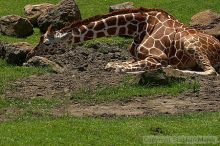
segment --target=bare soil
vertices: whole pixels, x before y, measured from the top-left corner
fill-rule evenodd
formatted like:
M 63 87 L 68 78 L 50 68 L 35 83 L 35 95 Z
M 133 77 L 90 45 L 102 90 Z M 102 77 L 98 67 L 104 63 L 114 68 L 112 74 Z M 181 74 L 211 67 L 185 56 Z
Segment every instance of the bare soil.
M 5 97 L 37 98 L 38 97 L 49 98 L 58 97 L 62 98 L 71 94 L 73 94 L 82 88 L 96 89 L 101 86 L 112 85 L 119 84 L 123 79 L 124 74 L 118 74 L 113 72 L 109 72 L 104 70 L 105 65 L 111 61 L 126 60 L 130 57 L 126 48 L 127 47 L 111 44 L 96 44 L 89 47 L 79 46 L 75 46 L 69 49 L 59 51 L 58 54 L 44 56 L 57 63 L 65 69 L 65 72 L 61 74 L 49 73 L 41 75 L 34 75 L 30 77 L 18 80 L 12 83 L 11 84 L 14 89 L 8 88 L 5 92 Z M 128 100 L 115 101 L 100 103 L 85 103 L 73 101 L 70 100 L 66 107 L 57 108 L 53 110 L 53 114 L 58 115 L 65 113 L 75 116 L 135 116 L 157 114 L 175 114 L 192 112 L 211 111 L 220 111 L 220 76 L 213 76 L 209 77 L 195 77 L 200 82 L 201 88 L 196 92 L 190 91 L 182 93 L 178 96 L 162 95 L 155 95 L 147 97 L 134 97 Z

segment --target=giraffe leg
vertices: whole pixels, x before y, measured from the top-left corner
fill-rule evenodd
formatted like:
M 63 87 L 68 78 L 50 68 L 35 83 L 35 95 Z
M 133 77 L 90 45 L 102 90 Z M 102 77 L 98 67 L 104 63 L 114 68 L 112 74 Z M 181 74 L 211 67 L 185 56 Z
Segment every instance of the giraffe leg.
M 193 75 L 194 74 L 207 76 L 205 75 L 218 75 L 218 73 L 216 71 L 211 65 L 209 61 L 205 62 L 201 62 L 205 60 L 196 60 L 196 62 L 205 63 L 207 65 L 208 65 L 208 64 L 210 65 L 208 66 L 201 66 L 201 68 L 205 71 L 197 71 L 183 70 L 175 69 L 176 71 L 181 72 L 184 74 L 188 74 L 191 75 L 189 74 Z
M 129 60 L 124 62 L 117 62 L 119 61 L 115 62 L 110 62 L 105 66 L 105 70 L 110 70 L 108 71 L 115 70 L 115 72 L 120 72 L 118 69 L 122 66 L 128 66 L 133 63 L 136 62 L 134 59 Z
M 109 62 L 105 67 L 106 70 L 114 70 L 117 66 L 124 65 L 125 65 L 125 66 L 134 62 L 137 60 L 135 56 L 135 52 L 136 48 L 140 45 L 135 41 L 133 41 L 129 48 L 128 49 L 128 50 L 130 53 L 132 57 L 132 58 L 125 62 L 119 62 L 121 61 L 117 62 L 119 61 L 115 62 Z
M 218 75 L 215 70 L 207 70 L 203 72 L 199 71 L 194 71 L 184 70 L 174 69 L 178 72 L 182 72 L 180 73 L 192 75 L 194 74 L 206 76 L 209 75 Z
M 187 52 L 196 62 L 202 70 L 205 70 L 203 71 L 196 71 L 182 70 L 178 70 L 178 69 L 176 70 L 186 74 L 190 74 L 205 75 L 217 75 L 217 73 L 214 68 L 211 64 L 209 59 L 205 53 L 203 53 L 201 48 L 197 46 L 197 43 L 193 44 L 188 45 L 186 48 L 185 48 Z
M 162 67 L 161 63 L 157 61 L 158 60 L 151 57 L 147 57 L 146 59 L 130 63 L 131 62 L 126 62 L 111 64 L 111 67 L 107 65 L 106 69 L 115 70 L 115 72 L 121 73 L 125 73 L 138 74 L 145 72 L 148 70 L 155 70 L 161 68 L 162 68 Z

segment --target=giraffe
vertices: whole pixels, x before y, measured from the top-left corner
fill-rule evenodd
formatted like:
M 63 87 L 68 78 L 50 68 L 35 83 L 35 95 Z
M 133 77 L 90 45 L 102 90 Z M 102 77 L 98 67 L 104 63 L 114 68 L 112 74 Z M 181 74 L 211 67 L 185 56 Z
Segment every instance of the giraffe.
M 81 21 L 75 22 L 59 30 L 55 31 L 50 26 L 45 34 L 41 36 L 39 44 L 29 53 L 27 58 L 37 55 L 50 54 L 57 48 L 65 46 L 70 46 L 77 43 L 96 38 L 108 36 L 125 35 L 133 37 L 133 41 L 128 50 L 130 52 L 132 59 L 125 62 L 111 62 L 106 65 L 105 69 L 123 73 L 141 73 L 150 70 L 155 70 L 169 66 L 182 72 L 183 73 L 205 75 L 217 74 L 215 69 L 220 65 L 220 42 L 214 37 L 203 32 L 189 27 L 178 21 L 176 18 L 164 11 L 159 9 L 153 9 L 139 8 L 137 9 L 129 9 L 121 10 L 102 15 L 95 16 Z

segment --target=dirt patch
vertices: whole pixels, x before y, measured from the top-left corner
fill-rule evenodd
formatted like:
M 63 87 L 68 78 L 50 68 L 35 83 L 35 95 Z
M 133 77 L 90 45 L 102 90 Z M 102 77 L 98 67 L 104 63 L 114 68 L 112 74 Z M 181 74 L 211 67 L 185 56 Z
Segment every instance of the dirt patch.
M 50 73 L 42 75 L 36 75 L 23 79 L 17 81 L 11 84 L 14 88 L 13 93 L 10 89 L 6 90 L 5 95 L 11 97 L 33 97 L 40 96 L 47 97 L 60 96 L 66 93 L 73 92 L 79 89 L 84 88 L 94 89 L 101 85 L 106 85 L 117 84 L 122 81 L 123 74 L 117 74 L 110 72 L 104 70 L 105 66 L 108 62 L 121 60 L 125 60 L 129 57 L 126 47 L 122 46 L 115 45 L 109 44 L 96 44 L 89 47 L 78 46 L 74 46 L 73 48 L 66 50 L 62 53 L 52 55 L 44 56 L 60 65 L 66 70 L 63 74 L 56 74 Z
M 62 66 L 66 71 L 62 74 L 56 74 L 50 73 L 42 75 L 36 75 L 13 82 L 13 90 L 10 88 L 5 90 L 5 97 L 12 97 L 32 98 L 40 97 L 49 98 L 58 97 L 62 98 L 70 93 L 72 94 L 82 88 L 96 89 L 101 86 L 110 85 L 116 85 L 122 82 L 124 75 L 106 71 L 103 69 L 108 62 L 122 60 L 127 60 L 129 57 L 126 47 L 110 44 L 97 44 L 89 47 L 79 46 L 74 46 L 73 48 L 63 51 L 63 53 L 46 56 L 46 57 Z M 220 77 L 197 77 L 197 79 L 200 83 L 201 86 L 198 92 L 191 91 L 183 93 L 176 97 L 167 95 L 157 95 L 146 97 L 134 97 L 126 101 L 116 101 L 96 104 L 80 103 L 70 100 L 68 104 L 63 107 L 54 109 L 55 115 L 62 115 L 62 113 L 67 113 L 74 116 L 131 116 L 155 114 L 171 114 L 191 112 L 210 111 L 220 111 Z
M 103 103 L 91 105 L 82 104 L 78 103 L 73 103 L 68 106 L 67 110 L 71 115 L 78 116 L 108 116 L 106 117 L 113 116 L 137 116 L 144 115 L 167 114 L 178 114 L 196 112 L 213 112 L 220 111 L 220 77 L 201 77 L 197 79 L 200 81 L 201 88 L 196 92 L 191 91 L 183 93 L 177 96 L 157 95 L 145 97 L 134 97 L 127 101 L 116 101 L 108 103 Z

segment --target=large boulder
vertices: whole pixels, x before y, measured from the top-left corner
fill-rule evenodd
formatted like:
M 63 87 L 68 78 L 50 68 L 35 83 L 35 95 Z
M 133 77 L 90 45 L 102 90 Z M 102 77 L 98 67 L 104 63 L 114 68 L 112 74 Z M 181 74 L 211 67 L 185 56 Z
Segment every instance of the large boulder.
M 7 63 L 15 65 L 22 65 L 26 60 L 26 58 L 27 54 L 34 48 L 31 45 L 25 42 L 19 42 L 21 43 L 10 44 L 4 43 L 0 43 L 0 58 L 5 59 Z
M 26 19 L 16 15 L 6 15 L 8 16 L 4 16 L 0 18 L 0 32 L 6 35 L 13 36 L 22 37 L 26 37 L 33 34 L 33 27 L 29 20 Z
M 125 2 L 123 3 L 110 6 L 109 11 L 110 12 L 119 10 L 126 9 L 134 8 L 134 3 L 132 2 Z
M 191 18 L 190 25 L 192 27 L 197 29 L 202 30 L 209 34 L 214 36 L 220 40 L 220 14 L 214 12 L 210 10 L 205 10 L 207 11 L 200 12 L 195 15 Z
M 24 11 L 27 18 L 32 24 L 33 26 L 37 26 L 38 25 L 37 23 L 37 19 L 44 13 L 55 7 L 55 5 L 47 3 L 43 3 L 41 4 L 31 5 L 29 4 L 24 7 Z
M 51 9 L 47 12 L 46 12 L 38 18 L 38 24 L 41 31 L 41 32 L 45 33 L 48 27 L 48 26 L 52 25 L 54 29 L 60 29 L 66 25 L 73 21 L 81 20 L 81 16 L 80 11 L 77 5 L 74 0 L 62 0 L 58 5 Z
M 6 54 L 6 51 L 4 45 L 5 47 L 5 43 L 1 41 L 0 42 L 0 58 L 4 59 Z

